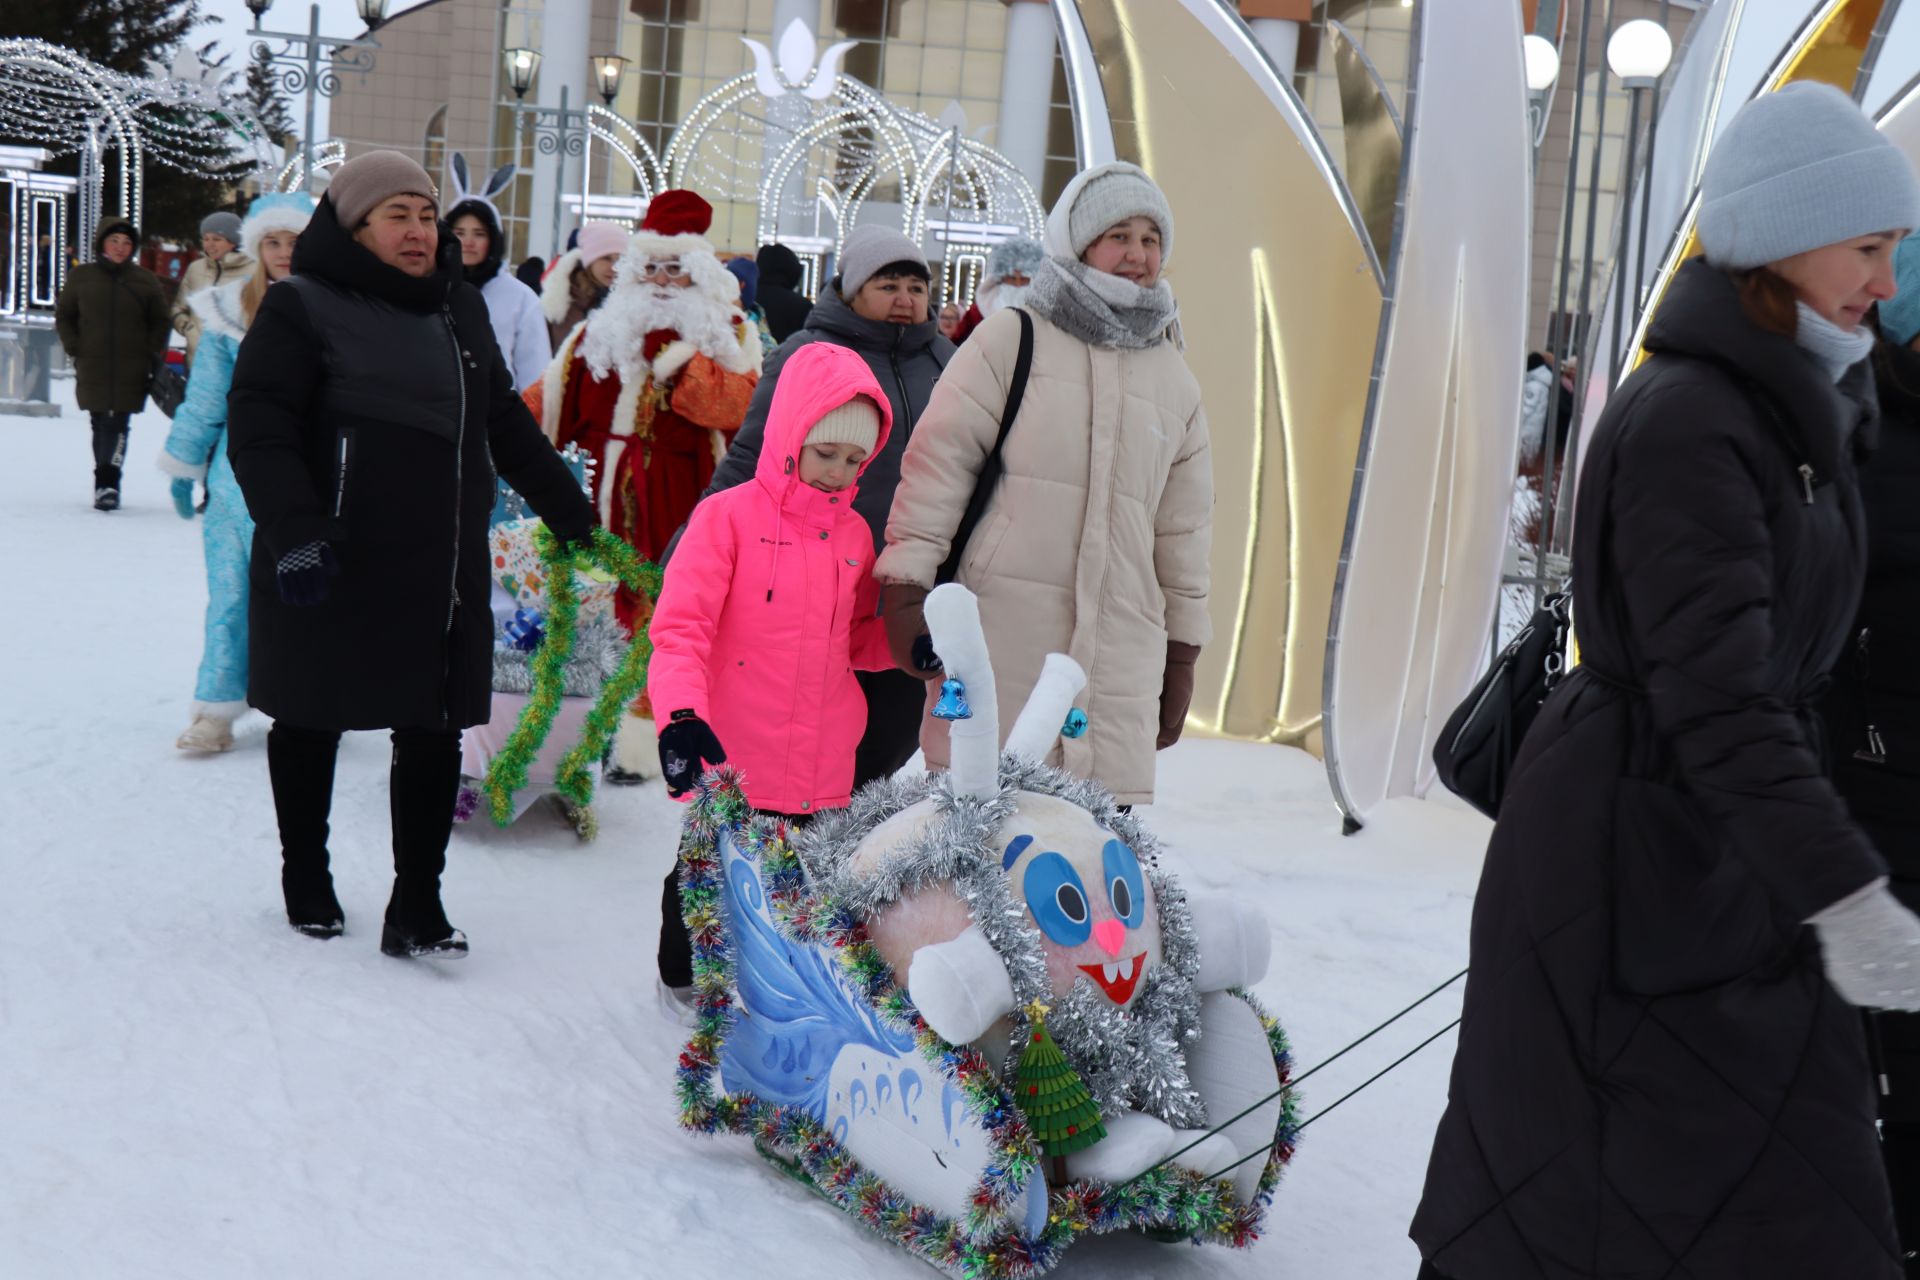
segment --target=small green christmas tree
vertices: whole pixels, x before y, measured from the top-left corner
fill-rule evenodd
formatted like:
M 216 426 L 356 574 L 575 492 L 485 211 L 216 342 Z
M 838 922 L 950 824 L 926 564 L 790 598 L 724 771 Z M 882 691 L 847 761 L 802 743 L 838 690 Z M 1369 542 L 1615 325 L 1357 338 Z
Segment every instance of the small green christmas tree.
M 1037 1001 L 1026 1007 L 1030 1022 L 1030 1037 L 1016 1069 L 1016 1098 L 1043 1153 L 1055 1159 L 1055 1182 L 1065 1183 L 1064 1157 L 1095 1144 L 1107 1135 L 1096 1102 L 1046 1028 L 1044 1019 L 1049 1007 Z

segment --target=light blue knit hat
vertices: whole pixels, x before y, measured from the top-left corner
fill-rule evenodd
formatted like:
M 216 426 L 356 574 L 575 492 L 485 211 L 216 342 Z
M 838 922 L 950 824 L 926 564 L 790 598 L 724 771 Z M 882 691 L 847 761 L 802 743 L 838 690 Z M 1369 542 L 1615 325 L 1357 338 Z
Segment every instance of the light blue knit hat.
M 1896 249 L 1894 261 L 1895 276 L 1898 292 L 1894 298 L 1880 302 L 1878 308 L 1880 326 L 1885 339 L 1894 345 L 1907 346 L 1920 332 L 1920 238 L 1910 237 Z
M 1877 130 L 1848 95 L 1829 85 L 1802 82 L 1760 97 L 1743 106 L 1711 152 L 1702 181 L 1699 235 L 1709 263 L 1727 270 L 1749 269 L 1859 236 L 1920 228 L 1920 184 L 1905 154 Z

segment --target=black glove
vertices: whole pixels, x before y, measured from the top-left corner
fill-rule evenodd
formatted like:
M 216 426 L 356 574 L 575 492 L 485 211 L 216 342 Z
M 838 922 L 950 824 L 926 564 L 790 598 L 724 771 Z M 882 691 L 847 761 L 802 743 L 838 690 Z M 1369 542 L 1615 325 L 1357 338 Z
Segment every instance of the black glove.
M 328 596 L 328 579 L 338 574 L 339 566 L 328 544 L 323 541 L 314 541 L 287 553 L 276 564 L 277 587 L 283 602 L 298 607 L 309 607 L 322 603 Z
M 929 634 L 921 634 L 914 639 L 911 651 L 911 659 L 915 670 L 924 674 L 943 671 L 943 665 L 935 650 L 932 638 Z
M 690 709 L 674 711 L 659 735 L 659 750 L 663 774 L 671 797 L 678 798 L 691 790 L 705 771 L 703 764 L 716 765 L 727 761 L 726 753 L 711 728 Z

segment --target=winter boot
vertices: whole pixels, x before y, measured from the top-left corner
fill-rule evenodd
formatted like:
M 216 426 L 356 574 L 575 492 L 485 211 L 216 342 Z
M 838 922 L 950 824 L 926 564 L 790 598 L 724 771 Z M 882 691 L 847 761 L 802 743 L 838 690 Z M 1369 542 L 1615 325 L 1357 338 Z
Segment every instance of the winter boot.
M 120 496 L 117 485 L 110 487 L 97 486 L 94 491 L 94 500 L 93 504 L 95 511 L 110 512 L 118 509 L 120 505 Z
M 232 750 L 234 743 L 232 727 L 239 712 L 229 708 L 244 709 L 244 703 L 195 703 L 194 717 L 188 729 L 180 735 L 175 746 L 184 751 L 207 754 L 222 753 Z
M 457 731 L 394 730 L 390 788 L 390 807 L 394 850 L 395 882 L 382 933 L 381 951 L 388 955 L 406 958 L 461 958 L 468 953 L 467 937 L 448 922 L 440 898 L 440 884 L 459 786 L 460 752 Z
M 636 786 L 648 781 L 648 767 L 658 772 L 658 735 L 652 720 L 639 718 L 629 713 L 621 719 L 603 764 L 603 780 L 611 785 Z
M 276 722 L 268 734 L 268 765 L 283 853 L 283 892 L 289 923 L 297 931 L 316 938 L 335 937 L 344 931 L 344 914 L 333 889 L 329 866 L 328 821 L 339 737 L 337 732 L 310 730 Z

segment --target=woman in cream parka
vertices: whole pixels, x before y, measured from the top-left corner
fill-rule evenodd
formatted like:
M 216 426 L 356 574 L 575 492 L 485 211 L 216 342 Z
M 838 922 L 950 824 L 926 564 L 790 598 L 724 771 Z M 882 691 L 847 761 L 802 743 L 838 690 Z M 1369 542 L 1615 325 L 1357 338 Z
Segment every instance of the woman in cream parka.
M 1001 725 L 1012 726 L 1051 651 L 1069 653 L 1088 673 L 1085 735 L 1064 740 L 1054 763 L 1106 785 L 1124 805 L 1152 800 L 1156 751 L 1178 740 L 1192 696 L 1194 661 L 1211 634 L 1207 607 L 1213 491 L 1208 436 L 1199 387 L 1183 359 L 1176 303 L 1160 272 L 1172 249 L 1173 222 L 1165 196 L 1143 171 L 1127 163 L 1086 170 L 1069 184 L 1047 221 L 1046 258 L 1024 306 L 1035 332 L 1030 376 L 1001 454 L 1003 470 L 964 551 L 956 579 L 976 593 L 997 675 Z M 945 371 L 906 453 L 878 567 L 895 661 L 932 681 L 940 678 L 921 613 L 999 432 L 1019 353 L 1021 314 L 1008 308 L 982 323 Z M 928 716 L 921 735 L 929 768 L 945 767 L 946 722 Z

